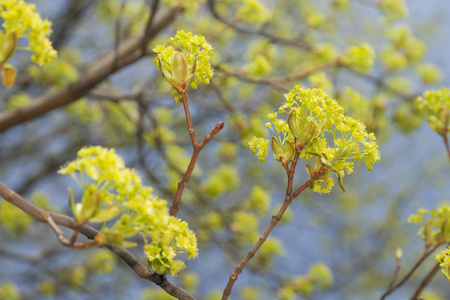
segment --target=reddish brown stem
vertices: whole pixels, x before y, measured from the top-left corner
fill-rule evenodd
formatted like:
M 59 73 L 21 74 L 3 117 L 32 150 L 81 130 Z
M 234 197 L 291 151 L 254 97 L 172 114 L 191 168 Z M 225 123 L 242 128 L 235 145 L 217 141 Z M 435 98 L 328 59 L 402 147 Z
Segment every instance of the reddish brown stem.
M 409 272 L 405 275 L 401 281 L 394 286 L 391 284 L 387 291 L 382 295 L 380 299 L 383 300 L 390 294 L 395 290 L 405 283 L 405 282 L 409 280 L 409 279 L 423 262 L 426 261 L 424 260 L 430 256 L 441 244 L 437 244 L 439 245 L 436 245 L 430 249 L 427 248 L 420 259 L 419 259 Z
M 193 148 L 193 153 L 190 162 L 186 171 L 182 179 L 178 182 L 178 186 L 170 211 L 170 216 L 176 216 L 180 206 L 181 202 L 181 198 L 184 190 L 190 178 L 195 166 L 198 156 L 200 152 L 211 139 L 213 136 L 222 130 L 224 126 L 224 122 L 218 122 L 209 134 L 205 137 L 203 141 L 199 144 L 194 130 L 189 109 L 187 98 L 187 94 L 183 93 L 181 96 L 183 105 L 185 112 L 188 129 L 192 144 Z
M 442 135 L 446 148 L 449 159 L 450 161 L 450 149 L 449 142 L 447 134 L 447 132 L 444 132 Z
M 275 227 L 282 218 L 285 212 L 289 206 L 293 199 L 295 199 L 299 194 L 313 183 L 323 173 L 319 172 L 312 177 L 299 188 L 291 195 L 292 187 L 293 177 L 295 170 L 295 166 L 298 159 L 298 154 L 297 154 L 291 166 L 287 172 L 288 174 L 288 182 L 285 200 L 284 201 L 280 209 L 276 215 L 272 216 L 271 220 L 264 232 L 261 236 L 258 241 L 239 264 L 231 275 L 222 296 L 222 300 L 227 300 L 231 292 L 234 284 L 237 280 L 238 276 L 249 261 L 256 253 L 262 245 L 264 243 L 274 227 Z M 288 169 L 285 167 L 286 171 Z
M 396 267 L 393 278 L 392 279 L 389 285 L 388 290 L 391 290 L 393 288 L 394 282 L 395 282 L 397 278 L 401 267 L 400 263 L 400 259 L 396 259 Z
M 438 262 L 433 268 L 425 277 L 421 282 L 419 286 L 412 297 L 411 296 L 411 300 L 418 300 L 419 297 L 424 288 L 425 288 L 434 277 L 436 275 L 440 268 L 440 264 Z
M 81 226 L 77 226 L 75 229 L 70 241 L 71 246 L 72 245 L 75 244 L 75 243 L 80 232 Z

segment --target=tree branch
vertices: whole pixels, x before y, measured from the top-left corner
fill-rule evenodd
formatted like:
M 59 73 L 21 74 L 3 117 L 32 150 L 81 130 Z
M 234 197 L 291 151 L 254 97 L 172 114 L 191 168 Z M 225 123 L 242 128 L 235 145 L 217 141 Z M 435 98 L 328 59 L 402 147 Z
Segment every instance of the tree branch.
M 288 176 L 288 181 L 286 195 L 284 202 L 280 209 L 276 215 L 272 216 L 271 220 L 264 232 L 261 236 L 258 241 L 239 264 L 231 275 L 222 296 L 222 300 L 228 299 L 234 284 L 237 280 L 238 276 L 249 261 L 256 253 L 262 245 L 264 243 L 274 227 L 275 227 L 282 218 L 285 212 L 289 206 L 293 199 L 295 199 L 301 192 L 312 184 L 319 176 L 324 173 L 320 172 L 317 173 L 307 181 L 291 195 L 293 178 L 296 162 L 297 162 L 299 153 L 297 153 L 295 158 L 289 170 L 287 170 Z
M 418 268 L 425 260 L 430 255 L 442 244 L 438 244 L 436 245 L 430 249 L 425 249 L 425 251 L 418 261 L 416 263 L 409 272 L 405 275 L 401 281 L 394 286 L 393 287 L 391 283 L 387 291 L 381 296 L 380 300 L 383 300 L 390 294 L 395 290 L 405 283 L 414 273 Z
M 107 248 L 118 256 L 139 276 L 158 285 L 169 294 L 178 299 L 185 300 L 195 300 L 195 298 L 180 287 L 171 282 L 165 275 L 159 275 L 147 267 L 141 262 L 131 253 L 126 249 L 122 247 L 110 246 L 104 246 Z M 72 229 L 76 229 L 77 227 L 75 220 L 68 216 L 43 209 L 36 206 L 7 187 L 0 180 L 0 194 L 4 199 L 17 207 L 36 220 L 44 223 L 48 223 L 51 227 L 58 225 Z M 98 232 L 98 230 L 88 225 L 84 225 L 80 227 L 80 232 L 88 238 L 90 239 L 94 239 Z
M 434 277 L 440 269 L 440 265 L 438 262 L 433 268 L 425 277 L 421 282 L 419 286 L 412 297 L 411 296 L 411 300 L 417 300 L 423 290 Z
M 194 169 L 199 153 L 215 134 L 219 133 L 224 127 L 224 122 L 218 122 L 209 134 L 205 137 L 203 141 L 199 144 L 195 133 L 189 110 L 187 99 L 187 94 L 183 93 L 181 96 L 185 112 L 189 135 L 190 135 L 193 148 L 193 153 L 190 162 L 186 171 L 182 179 L 178 182 L 178 186 L 170 211 L 170 216 L 176 216 L 180 206 L 181 202 L 181 197 L 185 187 L 187 184 Z
M 61 89 L 39 97 L 32 101 L 27 105 L 14 110 L 5 111 L 0 114 L 0 133 L 14 126 L 33 119 L 55 109 L 66 105 L 78 99 L 88 93 L 94 87 L 109 76 L 121 68 L 134 62 L 143 57 L 146 53 L 142 51 L 142 44 L 144 40 L 153 38 L 173 20 L 175 16 L 175 9 L 167 9 L 159 12 L 155 17 L 147 38 L 144 31 L 139 34 L 128 39 L 121 44 L 116 51 L 112 50 L 102 58 L 97 58 L 98 63 L 77 81 Z

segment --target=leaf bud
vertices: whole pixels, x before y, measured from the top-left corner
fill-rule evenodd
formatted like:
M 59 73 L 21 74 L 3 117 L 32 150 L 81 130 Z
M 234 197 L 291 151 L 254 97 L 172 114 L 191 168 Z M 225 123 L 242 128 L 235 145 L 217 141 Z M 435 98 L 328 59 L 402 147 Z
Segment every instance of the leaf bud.
M 6 64 L 8 65 L 4 65 L 2 69 L 2 75 L 3 83 L 5 87 L 10 87 L 14 84 L 17 72 L 16 68 L 13 67 L 13 66 Z
M 172 71 L 174 79 L 179 83 L 183 82 L 187 79 L 188 73 L 188 66 L 185 55 L 179 51 L 175 51 L 172 56 Z
M 279 161 L 280 161 L 280 156 L 281 158 L 284 154 L 284 150 L 282 146 L 280 144 L 276 137 L 272 136 L 271 139 L 271 148 L 273 152 L 274 157 Z
M 399 246 L 397 249 L 396 247 L 395 253 L 395 257 L 397 261 L 400 261 L 402 257 L 402 250 Z
M 285 164 L 286 164 L 290 162 L 294 159 L 296 152 L 295 148 L 293 144 L 289 142 L 286 142 L 286 146 L 285 155 L 284 160 L 285 158 L 285 162 L 282 163 Z
M 301 128 L 299 134 L 298 139 L 298 143 L 301 145 L 305 146 L 314 139 L 318 136 L 319 130 L 319 126 L 313 121 L 311 121 Z
M 15 51 L 17 47 L 18 40 L 18 36 L 17 32 L 13 31 L 13 32 L 8 33 L 4 41 L 0 55 L 0 64 L 4 64 L 5 63 L 11 58 Z
M 180 104 L 181 102 L 182 104 L 182 99 L 180 94 L 178 90 L 174 87 L 172 87 L 171 94 L 172 92 L 172 96 L 176 103 Z
M 292 134 L 295 138 L 299 138 L 299 134 L 297 126 L 297 119 L 296 112 L 294 109 L 290 114 L 288 120 L 288 122 L 289 128 Z

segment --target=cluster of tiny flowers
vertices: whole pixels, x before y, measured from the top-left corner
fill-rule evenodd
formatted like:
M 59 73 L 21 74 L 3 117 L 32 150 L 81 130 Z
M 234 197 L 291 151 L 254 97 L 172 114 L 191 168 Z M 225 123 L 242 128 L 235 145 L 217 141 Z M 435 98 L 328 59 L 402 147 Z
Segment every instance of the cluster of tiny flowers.
M 199 4 L 204 2 L 206 0 L 163 0 L 163 1 L 167 6 L 175 8 L 179 8 L 180 7 L 184 8 L 184 13 L 188 13 L 192 12 L 197 8 Z
M 418 97 L 416 100 L 416 106 L 419 111 L 424 112 L 428 115 L 437 115 L 442 108 L 450 109 L 450 89 L 443 87 L 440 90 L 428 91 L 424 93 L 424 97 Z
M 450 205 L 444 205 L 436 209 L 430 210 L 422 208 L 418 210 L 417 214 L 412 215 L 408 218 L 408 222 L 413 223 L 421 224 L 422 225 L 419 230 L 418 235 L 424 238 L 425 242 L 430 245 L 435 245 L 450 242 L 450 226 L 448 226 L 450 218 Z
M 418 97 L 416 100 L 415 105 L 418 111 L 428 119 L 428 123 L 431 128 L 435 131 L 441 134 L 446 135 L 450 130 L 449 120 L 450 112 L 450 89 L 449 89 L 443 87 L 439 90 L 431 91 L 424 92 L 424 97 Z
M 104 226 L 96 238 L 99 245 L 110 244 L 124 246 L 134 246 L 134 244 L 123 240 L 137 233 L 142 235 L 146 241 L 145 252 L 153 269 L 160 274 L 170 273 L 174 275 L 184 267 L 184 262 L 174 259 L 178 252 L 187 252 L 190 258 L 195 258 L 198 252 L 195 234 L 188 227 L 187 223 L 169 215 L 166 201 L 152 194 L 152 188 L 143 185 L 141 179 L 135 170 L 126 168 L 124 162 L 113 150 L 97 146 L 83 148 L 77 153 L 78 158 L 60 169 L 59 174 L 68 174 L 77 181 L 83 190 L 82 201 L 71 201 L 72 208 L 78 223 L 95 222 L 102 222 Z M 112 226 L 106 226 L 106 221 L 116 220 Z M 147 243 L 147 238 L 152 241 Z
M 389 23 L 397 19 L 403 18 L 408 16 L 408 9 L 406 4 L 404 0 L 381 0 L 379 4 L 379 6 L 385 16 L 385 20 Z
M 26 4 L 24 0 L 0 0 L 0 17 L 3 21 L 2 25 L 5 33 L 16 32 L 19 38 L 24 37 L 28 38 L 28 49 L 34 52 L 34 54 L 31 59 L 38 64 L 42 65 L 47 63 L 57 56 L 57 52 L 53 48 L 51 42 L 48 38 L 51 33 L 51 22 L 46 19 L 42 20 L 39 14 L 35 12 L 35 5 L 31 4 Z
M 436 260 L 439 264 L 445 277 L 450 281 L 450 247 L 447 248 L 439 252 L 436 256 Z
M 359 46 L 352 46 L 347 49 L 344 54 L 341 60 L 343 64 L 353 67 L 364 72 L 368 71 L 372 67 L 374 63 L 375 53 L 371 46 L 366 43 L 364 43 Z
M 196 60 L 196 65 L 194 75 L 195 75 L 194 79 L 190 82 L 192 88 L 196 89 L 198 83 L 208 84 L 213 75 L 213 70 L 211 66 L 210 59 L 214 54 L 212 46 L 208 43 L 204 37 L 199 35 L 194 35 L 190 32 L 185 32 L 182 30 L 177 32 L 176 37 L 170 38 L 170 42 L 173 46 L 158 45 L 152 50 L 158 54 L 157 58 L 154 61 L 156 66 L 160 69 L 160 61 L 169 72 L 172 72 L 172 54 L 179 48 L 186 58 L 189 69 L 191 69 Z
M 242 21 L 251 23 L 256 24 L 260 24 L 266 22 L 271 19 L 271 14 L 269 10 L 260 2 L 262 1 L 254 0 L 247 0 L 239 3 L 238 14 L 242 17 Z
M 337 102 L 320 89 L 307 89 L 297 86 L 285 95 L 286 102 L 279 108 L 278 113 L 272 113 L 268 115 L 270 122 L 266 123 L 266 127 L 270 128 L 275 134 L 275 143 L 281 149 L 273 149 L 275 158 L 280 159 L 274 153 L 289 153 L 290 145 L 295 144 L 300 157 L 308 161 L 313 157 L 318 157 L 319 166 L 316 163 L 316 172 L 323 165 L 327 170 L 326 174 L 312 184 L 312 188 L 318 193 L 328 193 L 334 184 L 332 177 L 326 175 L 334 171 L 340 179 L 344 174 L 344 169 L 349 175 L 353 170 L 354 164 L 351 160 L 359 161 L 363 160 L 370 170 L 373 170 L 373 164 L 380 159 L 379 153 L 374 134 L 366 132 L 364 124 L 344 114 L 343 108 L 339 106 Z M 255 137 L 248 143 L 254 154 L 257 149 L 261 162 L 263 155 L 267 155 L 269 141 Z M 290 114 L 289 126 L 284 119 L 278 117 L 278 114 Z M 327 142 L 327 138 L 332 138 L 334 145 L 330 147 Z M 298 133 L 291 132 L 293 128 L 298 129 Z M 310 171 L 314 172 L 314 168 L 310 166 Z

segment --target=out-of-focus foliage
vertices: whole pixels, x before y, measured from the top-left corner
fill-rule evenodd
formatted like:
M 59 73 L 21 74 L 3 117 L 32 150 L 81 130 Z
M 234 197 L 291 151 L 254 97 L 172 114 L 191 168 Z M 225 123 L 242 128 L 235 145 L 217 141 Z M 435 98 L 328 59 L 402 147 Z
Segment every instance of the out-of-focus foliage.
M 151 38 L 133 54 L 144 57 L 119 69 L 88 90 L 76 90 L 87 74 L 93 74 L 105 56 L 119 56 L 119 45 L 131 43 L 144 30 L 151 15 L 151 1 L 75 0 L 25 2 L 21 0 L 0 0 L 0 17 L 4 20 L 0 38 L 3 80 L 10 89 L 3 89 L 0 101 L 0 124 L 5 114 L 20 117 L 22 112 L 47 95 L 66 90 L 80 92 L 80 99 L 2 133 L 0 147 L 0 180 L 40 207 L 75 216 L 79 223 L 87 222 L 101 230 L 102 243 L 137 244 L 130 251 L 159 273 L 176 273 L 187 264 L 185 269 L 169 279 L 200 299 L 220 299 L 229 275 L 259 238 L 281 206 L 286 194 L 286 174 L 282 164 L 290 164 L 296 146 L 302 148 L 292 187 L 298 188 L 318 171 L 327 171 L 311 188 L 327 195 L 305 190 L 294 202 L 241 274 L 232 292 L 231 299 L 377 299 L 387 289 L 395 269 L 394 249 L 402 248 L 400 279 L 422 255 L 424 246 L 438 247 L 401 290 L 395 291 L 388 299 L 409 299 L 433 264 L 440 263 L 441 270 L 421 295 L 422 299 L 449 299 L 448 286 L 448 207 L 435 204 L 448 198 L 448 161 L 442 139 L 448 135 L 448 85 L 445 50 L 448 40 L 438 13 L 430 18 L 431 2 L 395 0 L 363 1 L 335 0 L 266 0 L 160 1 L 149 31 Z M 58 299 L 124 297 L 147 299 L 174 299 L 159 287 L 143 280 L 106 248 L 75 251 L 61 247 L 48 225 L 35 222 L 6 201 L 0 200 L 0 299 L 54 298 Z M 218 121 L 225 121 L 225 128 L 203 148 L 183 195 L 178 216 L 186 221 L 169 217 L 167 209 L 191 160 L 192 148 L 183 108 L 172 101 L 181 102 L 180 91 L 186 92 L 195 133 L 200 143 Z M 56 175 L 58 167 L 76 158 L 78 149 L 97 152 L 76 159 L 68 170 L 80 184 L 68 201 L 67 186 L 74 185 L 70 178 Z M 424 207 L 409 220 L 419 223 L 420 238 L 414 234 L 417 228 L 407 224 L 408 215 Z M 152 37 L 163 16 L 171 16 L 164 28 Z M 356 173 L 345 177 L 345 191 L 330 188 L 337 182 L 344 189 L 344 174 Z M 445 4 L 440 1 L 435 10 L 445 15 Z M 353 162 L 363 160 L 373 173 Z M 35 197 L 35 190 L 45 191 L 46 196 Z M 254 150 L 263 165 L 251 156 Z M 186 260 L 198 252 L 197 260 Z M 275 159 L 266 158 L 271 150 Z

